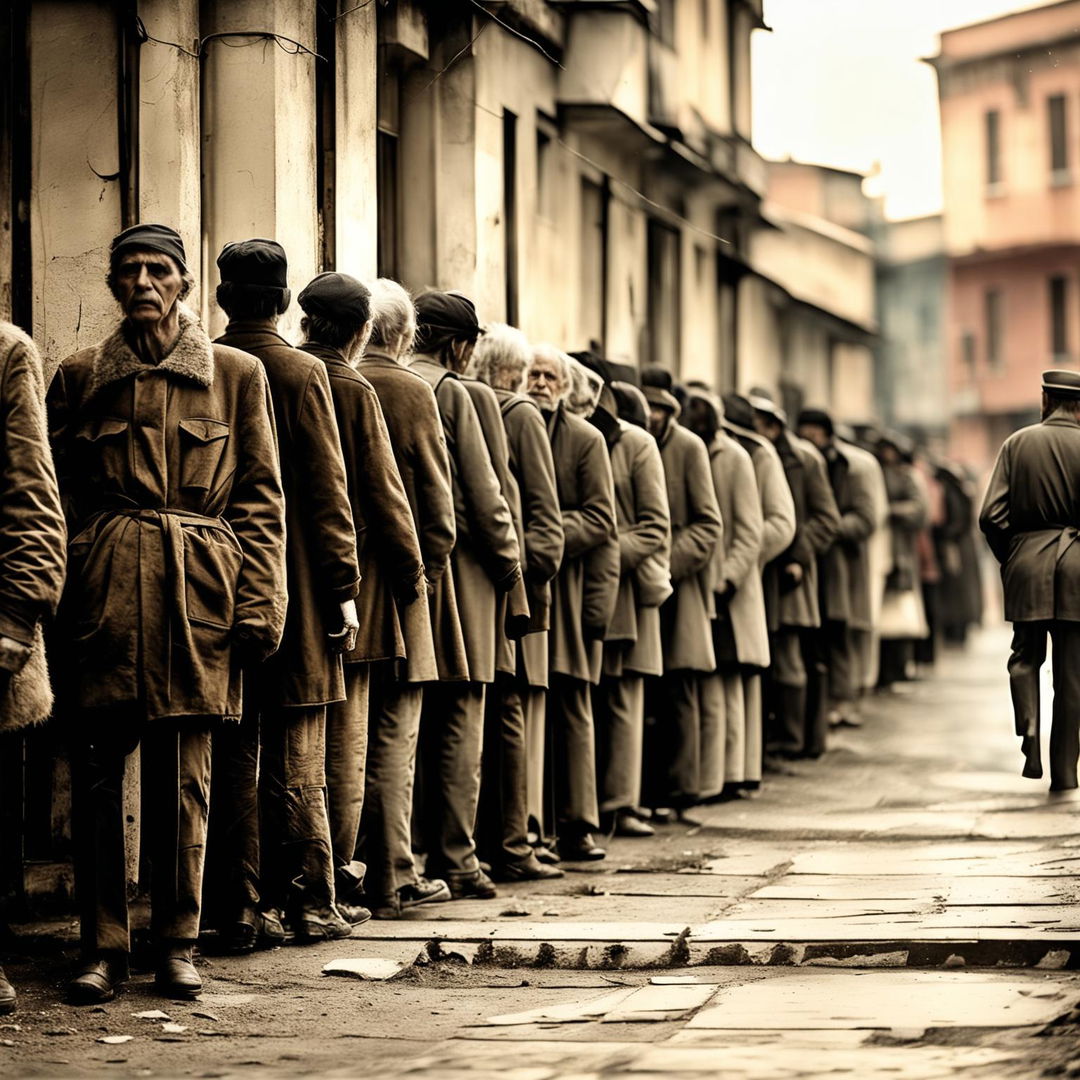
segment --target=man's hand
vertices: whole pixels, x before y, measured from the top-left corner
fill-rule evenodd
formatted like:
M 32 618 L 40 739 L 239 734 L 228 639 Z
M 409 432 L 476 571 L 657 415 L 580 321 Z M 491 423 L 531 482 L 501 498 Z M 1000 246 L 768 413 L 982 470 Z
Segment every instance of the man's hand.
M 343 626 L 341 631 L 329 635 L 331 651 L 339 653 L 349 653 L 355 648 L 359 626 L 355 600 L 348 600 L 340 604 Z
M 796 562 L 792 562 L 785 566 L 784 571 L 789 577 L 794 585 L 798 585 L 802 582 L 804 575 L 804 571 L 802 565 Z
M 12 674 L 21 670 L 29 658 L 31 651 L 29 646 L 6 636 L 0 636 L 0 669 Z

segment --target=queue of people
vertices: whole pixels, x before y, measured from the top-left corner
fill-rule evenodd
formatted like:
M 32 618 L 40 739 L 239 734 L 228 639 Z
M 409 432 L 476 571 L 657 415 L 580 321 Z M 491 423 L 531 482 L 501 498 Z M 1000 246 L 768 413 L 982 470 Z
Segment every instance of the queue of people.
M 68 991 L 73 1003 L 106 1002 L 127 977 L 131 947 L 124 840 L 124 760 L 139 746 L 157 987 L 166 996 L 194 997 L 202 989 L 191 951 L 205 931 L 227 952 L 348 937 L 354 925 L 429 904 L 496 897 L 498 883 L 562 877 L 559 862 L 604 859 L 607 836 L 643 837 L 706 802 L 752 796 L 769 767 L 824 753 L 830 727 L 857 724 L 863 694 L 914 675 L 915 646 L 936 631 L 958 641 L 977 618 L 970 484 L 950 465 L 920 466 L 903 436 L 844 428 L 822 409 L 806 409 L 792 422 L 766 388 L 741 397 L 648 365 L 640 372 L 587 352 L 573 357 L 501 323 L 484 324 L 467 296 L 324 272 L 300 291 L 301 341 L 289 342 L 277 324 L 290 305 L 286 252 L 272 239 L 228 243 L 217 259 L 226 332 L 213 342 L 183 300 L 193 286 L 181 237 L 165 225 L 136 224 L 114 239 L 106 280 L 122 315 L 107 339 L 51 366 L 14 327 L 0 333 L 7 487 L 0 526 L 0 674 L 6 699 L 0 729 L 55 717 L 71 749 L 76 884 L 83 956 Z M 44 669 L 43 627 L 48 629 L 56 699 Z M 14 1007 L 14 992 L 0 974 L 0 1009 Z

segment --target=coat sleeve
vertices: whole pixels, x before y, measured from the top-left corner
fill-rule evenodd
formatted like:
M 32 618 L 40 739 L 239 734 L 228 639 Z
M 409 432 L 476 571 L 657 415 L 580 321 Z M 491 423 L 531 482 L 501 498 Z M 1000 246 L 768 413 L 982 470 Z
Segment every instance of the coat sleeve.
M 896 487 L 889 500 L 889 518 L 893 526 L 903 531 L 913 533 L 923 528 L 927 523 L 929 515 L 929 500 L 913 475 L 905 468 L 897 466 L 896 479 Z
M 723 528 L 713 483 L 707 448 L 699 438 L 693 436 L 685 440 L 686 449 L 682 459 L 682 481 L 686 487 L 688 518 L 686 525 L 672 530 L 671 570 L 672 581 L 676 582 L 705 568 L 713 557 L 715 546 L 723 541 Z
M 616 515 L 614 481 L 606 445 L 597 432 L 600 456 L 597 462 L 599 497 L 603 499 L 605 511 L 610 514 L 611 526 L 603 540 L 586 553 L 584 562 L 585 568 L 582 619 L 584 634 L 587 639 L 603 638 L 614 615 L 620 580 L 620 551 L 615 522 Z
M 671 528 L 666 485 L 662 461 L 656 442 L 650 437 L 648 441 L 642 440 L 635 454 L 632 466 L 634 505 L 634 522 L 619 530 L 618 537 L 621 573 L 634 571 L 646 558 L 664 547 Z
M 815 556 L 826 552 L 836 538 L 840 520 L 840 516 L 828 477 L 827 469 L 824 459 L 817 450 L 810 448 L 803 456 L 807 482 L 806 487 L 807 516 L 802 529 L 804 539 Z
M 510 508 L 502 493 L 477 412 L 467 389 L 457 379 L 445 378 L 437 390 L 453 420 L 453 440 L 457 461 L 457 479 L 462 495 L 471 540 L 479 558 L 496 588 L 502 592 L 509 592 L 521 576 L 519 547 Z
M 275 651 L 281 640 L 287 608 L 285 550 L 285 507 L 272 406 L 267 379 L 262 364 L 256 364 L 248 379 L 237 415 L 240 428 L 237 439 L 238 459 L 230 501 L 223 515 L 229 522 L 245 556 L 237 586 L 233 632 L 237 640 L 247 644 L 254 653 L 264 658 Z
M 304 491 L 303 519 L 314 538 L 311 548 L 319 577 L 328 598 L 340 603 L 357 597 L 359 589 L 359 570 L 356 546 L 356 535 L 349 497 L 343 454 L 325 364 L 313 361 L 296 427 L 294 451 L 311 465 Z
M 738 589 L 751 573 L 757 574 L 763 538 L 763 517 L 752 463 L 748 455 L 738 447 L 725 453 L 724 458 L 732 463 L 728 480 L 732 487 L 733 520 L 723 522 L 729 539 L 722 565 L 722 579 L 717 586 L 719 592 L 729 584 Z
M 41 365 L 35 349 L 27 342 L 17 341 L 7 355 L 0 378 L 0 414 L 2 418 L 2 479 L 4 496 L 0 511 L 0 634 L 31 646 L 38 619 L 55 611 L 63 584 L 66 560 L 66 530 L 46 427 Z
M 417 505 L 418 537 L 427 581 L 433 583 L 438 581 L 446 571 L 456 539 L 456 521 L 449 454 L 434 393 L 425 381 L 420 380 L 422 387 L 417 398 L 409 403 L 415 414 L 409 427 L 411 438 L 409 445 L 414 493 Z
M 610 538 L 616 531 L 615 507 L 610 462 L 603 436 L 590 426 L 586 429 L 595 437 L 590 437 L 576 463 L 577 489 L 581 494 L 580 507 L 562 510 L 562 520 L 565 537 L 564 559 L 575 559 Z
M 362 437 L 358 442 L 362 455 L 359 464 L 358 488 L 367 527 L 367 542 L 373 544 L 380 553 L 380 561 L 388 570 L 395 596 L 406 603 L 417 597 L 424 573 L 419 544 L 407 496 L 395 459 L 386 423 L 376 394 L 364 386 L 357 398 Z
M 510 414 L 508 420 L 516 425 L 517 434 L 515 452 L 520 472 L 526 571 L 531 580 L 541 583 L 550 582 L 558 571 L 563 556 L 564 536 L 555 476 L 555 469 L 550 443 L 542 415 L 532 405 L 520 404 Z
M 773 447 L 761 445 L 753 457 L 763 521 L 760 562 L 763 566 L 776 558 L 788 548 L 795 536 L 796 524 L 794 501 L 778 455 Z
M 849 464 L 848 469 L 850 500 L 850 507 L 841 513 L 837 535 L 839 540 L 853 546 L 867 540 L 877 527 L 873 491 L 866 471 Z
M 979 525 L 997 561 L 1002 564 L 1007 562 L 1012 531 L 1010 520 L 1010 496 L 1011 444 L 1008 440 L 1000 450 L 988 485 L 979 517 Z

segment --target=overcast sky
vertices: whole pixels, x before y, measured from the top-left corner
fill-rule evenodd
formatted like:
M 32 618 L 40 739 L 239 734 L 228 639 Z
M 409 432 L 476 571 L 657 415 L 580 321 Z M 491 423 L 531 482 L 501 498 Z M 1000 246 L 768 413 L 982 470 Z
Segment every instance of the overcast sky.
M 881 172 L 867 187 L 872 193 L 885 195 L 887 214 L 900 219 L 941 210 L 939 137 L 936 75 L 920 58 L 936 54 L 940 31 L 1040 4 L 1018 0 L 765 0 L 765 19 L 773 32 L 757 31 L 753 37 L 754 144 L 765 157 L 801 160 L 869 172 L 879 163 Z

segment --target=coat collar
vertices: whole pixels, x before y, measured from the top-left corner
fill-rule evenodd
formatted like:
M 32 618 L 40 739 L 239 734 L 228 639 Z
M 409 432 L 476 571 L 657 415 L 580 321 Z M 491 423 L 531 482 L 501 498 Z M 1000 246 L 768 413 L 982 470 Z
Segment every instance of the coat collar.
M 128 343 L 125 334 L 126 319 L 93 350 L 88 396 L 93 396 L 106 387 L 131 375 L 153 366 L 191 381 L 206 389 L 212 387 L 214 375 L 214 361 L 213 346 L 194 313 L 181 303 L 179 309 L 180 334 L 172 348 L 156 365 L 147 365 L 135 355 Z
M 297 347 L 329 364 L 335 364 L 351 368 L 344 354 L 340 349 L 321 343 L 308 341 L 304 341 Z
M 234 344 L 228 339 L 245 338 L 247 345 L 261 347 L 283 345 L 291 349 L 295 347 L 278 332 L 275 321 L 268 319 L 241 319 L 229 321 L 224 333 L 218 340 L 226 344 Z M 238 345 L 234 347 L 245 347 Z
M 1075 419 L 1073 416 L 1061 409 L 1057 409 L 1041 423 L 1045 425 L 1059 426 L 1080 427 L 1080 420 Z

